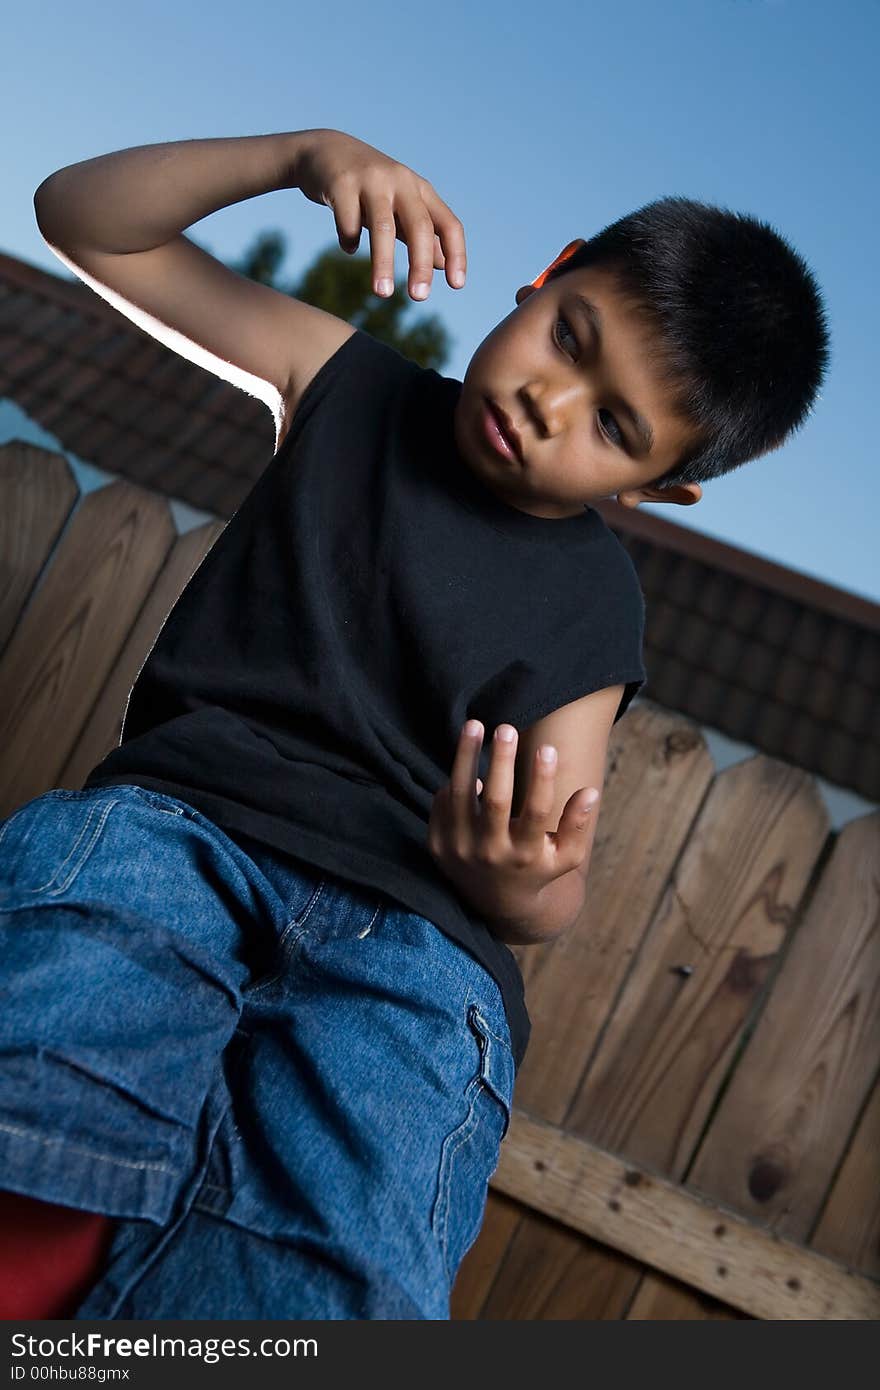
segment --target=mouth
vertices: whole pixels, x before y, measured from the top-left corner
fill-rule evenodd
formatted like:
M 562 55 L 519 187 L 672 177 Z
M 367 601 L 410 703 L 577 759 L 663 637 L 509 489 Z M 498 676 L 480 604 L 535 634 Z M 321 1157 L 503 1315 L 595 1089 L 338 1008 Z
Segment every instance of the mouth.
M 491 398 L 484 397 L 483 420 L 484 432 L 488 441 L 498 453 L 507 458 L 523 463 L 521 444 L 519 437 L 509 420 Z

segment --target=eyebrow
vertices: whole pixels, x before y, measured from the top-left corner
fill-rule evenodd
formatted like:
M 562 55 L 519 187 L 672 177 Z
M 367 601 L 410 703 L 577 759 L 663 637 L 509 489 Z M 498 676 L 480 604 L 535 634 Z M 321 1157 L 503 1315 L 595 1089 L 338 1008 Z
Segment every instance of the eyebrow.
M 646 454 L 651 454 L 654 442 L 654 432 L 647 420 L 624 399 L 617 394 L 615 401 L 622 413 L 626 414 L 641 443 Z M 574 301 L 594 332 L 601 352 L 602 334 L 601 314 L 595 304 L 579 293 L 573 293 Z

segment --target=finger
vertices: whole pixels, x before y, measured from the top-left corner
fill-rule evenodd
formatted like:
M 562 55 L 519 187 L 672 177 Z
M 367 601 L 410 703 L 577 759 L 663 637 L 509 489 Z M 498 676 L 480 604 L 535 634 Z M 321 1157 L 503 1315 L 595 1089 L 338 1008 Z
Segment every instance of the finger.
M 445 260 L 445 269 L 448 283 L 451 287 L 460 288 L 464 286 L 467 269 L 467 258 L 464 228 L 460 220 L 430 185 L 425 185 L 422 195 L 440 241 Z
M 515 758 L 518 739 L 516 728 L 509 724 L 500 724 L 496 729 L 492 744 L 489 767 L 484 790 L 479 802 L 481 836 L 490 841 L 507 843 L 509 835 L 510 817 L 514 785 Z
M 520 844 L 537 845 L 542 843 L 547 832 L 556 828 L 549 823 L 556 795 L 556 778 L 558 762 L 557 751 L 553 745 L 544 744 L 537 749 L 533 762 L 527 792 L 518 817 L 511 828 L 512 837 Z
M 377 195 L 365 190 L 362 195 L 363 207 L 363 221 L 369 230 L 374 292 L 383 297 L 388 297 L 394 293 L 394 258 L 396 234 L 396 226 L 391 200 L 387 195 Z
M 419 301 L 428 298 L 433 278 L 434 260 L 434 224 L 420 196 L 407 195 L 396 208 L 396 217 L 402 237 L 408 247 L 410 263 L 408 281 L 409 296 Z
M 559 822 L 559 828 L 554 838 L 558 869 L 563 873 L 582 863 L 586 852 L 588 836 L 595 818 L 595 808 L 600 796 L 597 788 L 582 788 L 569 798 Z
M 476 800 L 474 789 L 484 731 L 480 721 L 470 719 L 462 728 L 453 762 L 448 790 L 450 817 L 453 835 L 459 848 L 463 850 L 475 824 Z M 476 731 L 470 733 L 470 726 Z
M 361 204 L 356 188 L 343 182 L 334 183 L 332 194 L 325 198 L 333 213 L 339 242 L 343 250 L 352 254 L 358 249 L 362 227 Z

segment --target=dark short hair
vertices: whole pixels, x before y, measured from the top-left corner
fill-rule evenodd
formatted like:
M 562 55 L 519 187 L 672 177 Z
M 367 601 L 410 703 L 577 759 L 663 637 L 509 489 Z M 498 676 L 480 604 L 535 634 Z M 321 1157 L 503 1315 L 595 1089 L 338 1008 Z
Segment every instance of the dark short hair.
M 656 200 L 604 228 L 547 277 L 545 284 L 577 269 L 597 266 L 614 274 L 618 289 L 651 330 L 657 348 L 653 368 L 671 392 L 670 408 L 695 428 L 695 441 L 652 486 L 710 481 L 779 446 L 809 417 L 830 360 L 829 332 L 822 299 L 814 276 L 804 260 L 777 231 L 757 218 L 677 195 Z

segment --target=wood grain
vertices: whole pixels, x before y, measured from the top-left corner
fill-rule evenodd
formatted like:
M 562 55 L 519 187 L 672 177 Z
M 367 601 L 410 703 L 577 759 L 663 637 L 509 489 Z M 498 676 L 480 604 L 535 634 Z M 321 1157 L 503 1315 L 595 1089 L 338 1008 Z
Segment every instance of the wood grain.
M 773 988 L 687 1178 L 688 1184 L 795 1239 L 807 1239 L 877 1073 L 880 1051 L 880 812 L 849 822 L 840 834 Z
M 797 908 L 827 835 L 828 815 L 811 777 L 797 769 L 758 754 L 717 776 L 684 850 L 594 1060 L 565 1119 L 566 1129 L 671 1176 L 683 1176 L 733 1058 L 745 1023 L 794 922 Z M 687 977 L 675 973 L 680 964 L 691 969 Z
M 202 525 L 177 538 L 156 578 L 149 594 L 65 765 L 58 776 L 56 785 L 79 790 L 91 771 L 119 743 L 128 700 L 134 684 L 178 598 L 227 523 L 219 520 Z
M 55 785 L 174 539 L 175 530 L 167 501 L 126 483 L 115 482 L 83 497 L 44 576 L 0 660 L 0 745 L 3 749 L 3 779 L 0 788 L 0 815 L 5 815 Z
M 880 1081 L 878 1081 L 865 1108 L 810 1244 L 819 1252 L 850 1264 L 864 1274 L 880 1279 L 880 1143 Z
M 623 1254 L 658 1269 L 759 1319 L 876 1320 L 880 1315 L 880 1285 L 737 1214 L 669 1180 L 515 1108 L 491 1187 Z
M 46 563 L 79 498 L 79 489 L 69 465 L 63 455 L 16 440 L 0 445 L 0 655 L 4 651 L 15 627 L 24 611 Z
M 653 705 L 640 704 L 612 729 L 601 812 L 592 853 L 588 904 L 575 925 L 559 940 L 536 947 L 514 948 L 524 977 L 532 1030 L 530 1045 L 516 1081 L 516 1100 L 523 1108 L 559 1124 L 565 1118 L 589 1058 L 614 1007 L 615 1000 L 712 781 L 713 762 L 698 727 Z

